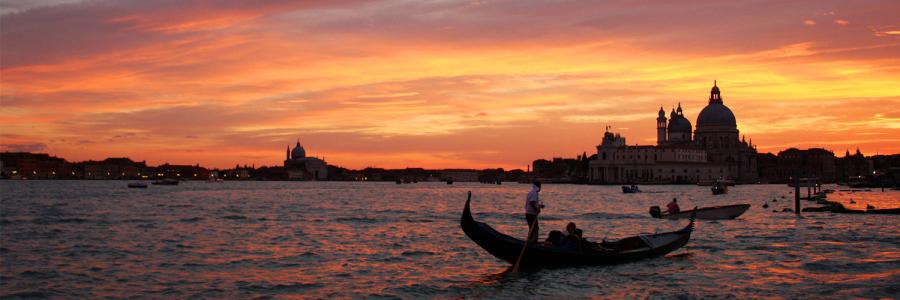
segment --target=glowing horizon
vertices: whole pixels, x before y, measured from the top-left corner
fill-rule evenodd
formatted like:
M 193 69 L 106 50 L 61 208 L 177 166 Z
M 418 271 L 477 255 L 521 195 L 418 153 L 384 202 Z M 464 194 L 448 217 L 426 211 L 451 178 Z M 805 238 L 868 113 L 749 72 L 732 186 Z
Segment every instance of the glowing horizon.
M 492 168 L 523 169 L 535 159 L 595 153 L 606 124 L 626 136 L 629 144 L 655 144 L 655 117 L 660 105 L 668 110 L 680 102 L 692 126 L 707 101 L 712 81 L 717 79 L 726 105 L 736 114 L 739 130 L 764 153 L 791 148 L 825 148 L 840 156 L 859 147 L 866 155 L 900 153 L 900 26 L 900 3 L 888 1 L 849 3 L 843 1 L 726 3 L 707 1 L 684 4 L 613 1 L 597 4 L 576 2 L 484 1 L 265 1 L 260 3 L 104 1 L 55 0 L 51 1 L 5 1 L 0 8 L 0 151 L 42 152 L 76 161 L 124 156 L 154 164 L 170 163 L 225 168 L 237 164 L 282 165 L 285 149 L 299 138 L 310 156 L 325 157 L 329 164 L 356 169 L 367 167 Z

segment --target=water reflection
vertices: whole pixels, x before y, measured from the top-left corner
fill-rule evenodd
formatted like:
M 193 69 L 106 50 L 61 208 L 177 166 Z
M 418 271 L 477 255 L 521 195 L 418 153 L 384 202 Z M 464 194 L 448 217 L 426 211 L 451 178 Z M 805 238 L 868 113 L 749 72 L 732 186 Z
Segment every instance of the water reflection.
M 684 296 L 841 298 L 850 296 L 891 297 L 897 294 L 900 280 L 900 231 L 897 216 L 840 215 L 829 213 L 806 213 L 799 218 L 792 213 L 772 213 L 793 206 L 791 190 L 784 186 L 736 186 L 723 196 L 712 197 L 707 188 L 691 186 L 650 186 L 645 189 L 660 193 L 622 194 L 618 187 L 559 185 L 546 185 L 541 195 L 548 206 L 541 218 L 543 234 L 574 220 L 591 241 L 679 229 L 685 222 L 651 219 L 646 209 L 677 197 L 684 207 L 745 203 L 753 205 L 740 219 L 698 223 L 690 245 L 666 257 L 617 266 L 572 268 L 508 273 L 509 265 L 495 259 L 465 237 L 459 228 L 459 216 L 467 190 L 472 190 L 476 218 L 517 237 L 527 233 L 520 211 L 528 185 L 435 184 L 267 182 L 187 183 L 174 187 L 152 187 L 145 190 L 127 189 L 121 181 L 1 181 L 0 186 L 0 252 L 2 267 L 0 282 L 4 295 L 51 297 L 177 297 L 250 298 L 264 296 L 291 297 L 468 297 L 513 298 L 525 296 L 552 297 L 660 297 Z M 900 191 L 840 192 L 829 195 L 829 200 L 881 207 L 900 207 Z M 768 200 L 770 208 L 760 208 Z M 803 206 L 816 205 L 805 200 Z

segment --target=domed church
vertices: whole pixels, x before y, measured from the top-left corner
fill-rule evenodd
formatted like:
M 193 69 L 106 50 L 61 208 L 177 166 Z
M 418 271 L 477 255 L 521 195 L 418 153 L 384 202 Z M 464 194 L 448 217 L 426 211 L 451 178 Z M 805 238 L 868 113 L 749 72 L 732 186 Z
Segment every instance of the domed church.
M 305 148 L 300 144 L 299 138 L 293 150 L 288 145 L 286 153 L 286 159 L 284 162 L 284 166 L 290 180 L 323 180 L 327 179 L 327 163 L 322 159 L 315 157 L 307 157 Z
M 739 182 L 756 182 L 758 177 L 756 158 L 756 151 L 752 144 L 740 139 L 735 117 L 732 111 L 724 104 L 719 87 L 715 82 L 710 93 L 708 105 L 702 109 L 696 121 L 696 131 L 685 115 L 681 103 L 666 116 L 665 110 L 660 106 L 657 121 L 657 146 L 641 145 L 628 146 L 622 136 L 606 131 L 602 144 L 597 146 L 598 152 L 597 160 L 592 161 L 589 176 L 593 183 L 691 183 L 720 179 L 727 179 Z
M 711 90 L 708 104 L 701 111 L 697 119 L 697 128 L 694 134 L 694 143 L 707 151 L 710 162 L 726 164 L 731 179 L 741 182 L 754 182 L 758 180 L 757 160 L 757 151 L 752 145 L 752 139 L 749 144 L 744 138 L 740 138 L 734 113 L 724 104 L 720 90 L 714 80 L 714 85 Z

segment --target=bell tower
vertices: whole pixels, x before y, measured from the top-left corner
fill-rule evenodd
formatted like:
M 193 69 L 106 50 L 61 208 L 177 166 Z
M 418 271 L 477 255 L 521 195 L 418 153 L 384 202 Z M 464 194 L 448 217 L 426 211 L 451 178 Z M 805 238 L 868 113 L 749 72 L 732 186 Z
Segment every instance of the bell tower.
M 709 104 L 717 103 L 722 105 L 723 101 L 721 97 L 720 91 L 715 80 L 714 81 L 714 85 L 710 93 Z
M 657 141 L 658 145 L 663 145 L 667 143 L 667 119 L 663 107 L 661 107 L 658 113 L 657 124 Z

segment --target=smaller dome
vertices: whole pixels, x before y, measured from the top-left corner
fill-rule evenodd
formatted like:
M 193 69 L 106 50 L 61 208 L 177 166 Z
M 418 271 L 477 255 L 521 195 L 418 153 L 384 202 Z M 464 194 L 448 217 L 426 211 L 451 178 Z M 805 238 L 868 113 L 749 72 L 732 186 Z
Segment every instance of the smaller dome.
M 668 131 L 671 135 L 671 133 L 685 133 L 690 134 L 692 131 L 692 126 L 691 122 L 682 115 L 677 115 L 671 119 L 668 126 Z
M 305 158 L 306 154 L 305 149 L 301 146 L 299 142 L 298 142 L 295 147 L 291 152 L 291 158 L 294 159 Z

